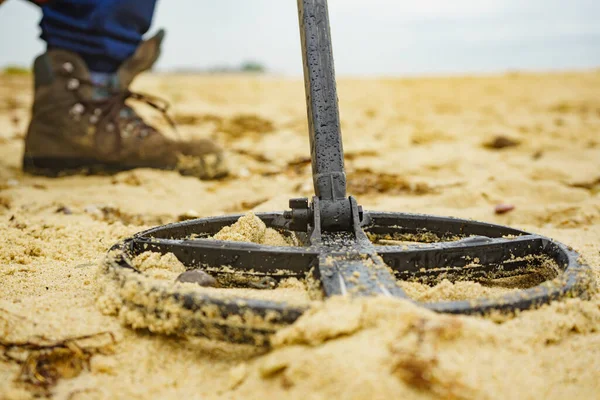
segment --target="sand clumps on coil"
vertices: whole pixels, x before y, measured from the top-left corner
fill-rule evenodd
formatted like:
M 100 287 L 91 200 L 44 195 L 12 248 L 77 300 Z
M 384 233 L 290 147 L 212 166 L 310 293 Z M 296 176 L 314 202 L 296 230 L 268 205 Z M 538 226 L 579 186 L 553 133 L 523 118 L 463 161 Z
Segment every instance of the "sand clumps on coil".
M 152 332 L 170 335 L 199 334 L 218 337 L 219 333 L 209 326 L 204 330 L 190 332 L 186 330 L 191 325 L 199 326 L 208 321 L 214 322 L 221 318 L 219 308 L 209 302 L 194 311 L 183 307 L 184 297 L 191 296 L 200 299 L 205 295 L 227 302 L 234 302 L 238 299 L 258 299 L 293 305 L 306 306 L 311 300 L 304 284 L 295 278 L 283 279 L 275 290 L 257 290 L 246 287 L 238 288 L 226 287 L 208 288 L 189 283 L 176 282 L 176 278 L 187 269 L 172 253 L 162 254 L 148 251 L 138 255 L 130 261 L 136 271 L 111 267 L 111 258 L 119 257 L 119 253 L 107 255 L 108 259 L 100 267 L 97 276 L 99 283 L 96 304 L 103 314 L 117 316 L 122 323 L 135 329 L 148 329 Z M 234 224 L 221 230 L 214 238 L 220 240 L 230 240 L 251 242 L 279 246 L 291 246 L 294 241 L 269 228 L 254 214 L 250 213 L 241 218 Z M 245 314 L 245 321 L 233 321 L 237 317 L 230 317 L 233 322 L 221 322 L 226 324 L 251 325 L 272 328 L 266 318 Z M 220 272 L 234 274 L 233 270 L 223 266 Z M 220 278 L 221 282 L 229 284 L 232 280 Z M 244 278 L 239 278 L 237 282 L 245 282 Z
M 132 262 L 133 266 L 139 271 L 144 273 L 150 277 L 156 279 L 174 281 L 178 275 L 186 271 L 185 267 L 173 254 L 169 253 L 163 255 L 155 252 L 144 252 L 133 259 Z
M 124 307 L 124 298 L 135 297 L 137 289 L 144 287 L 150 288 L 155 285 L 162 288 L 168 288 L 170 282 L 174 281 L 179 274 L 185 271 L 183 264 L 172 254 L 162 254 L 151 252 L 144 252 L 133 259 L 132 264 L 140 273 L 132 271 L 123 271 L 118 275 L 105 264 L 100 265 L 96 276 L 99 283 L 96 303 L 101 312 L 106 315 L 120 315 L 124 321 L 126 317 L 127 311 Z M 108 258 L 114 257 L 114 254 L 108 254 Z M 141 296 L 142 292 L 137 294 Z
M 462 282 L 453 282 L 445 279 L 434 286 L 429 286 L 421 283 L 415 282 L 400 281 L 399 284 L 409 297 L 417 301 L 426 303 L 444 301 L 454 301 L 471 300 L 484 297 L 489 298 L 500 297 L 517 289 L 504 288 L 498 287 L 487 287 L 475 282 L 466 281 Z
M 275 230 L 266 226 L 264 222 L 253 213 L 251 212 L 240 218 L 237 222 L 230 226 L 225 227 L 212 238 L 217 240 L 254 243 L 259 244 L 275 246 L 298 246 L 297 242 L 291 237 L 287 237 Z
M 462 271 L 463 275 L 458 278 L 462 280 L 449 279 L 453 274 L 443 274 L 439 277 L 429 278 L 425 282 L 405 281 L 397 281 L 410 298 L 419 302 L 430 303 L 435 302 L 473 300 L 480 298 L 488 298 L 492 299 L 501 297 L 519 290 L 527 289 L 557 278 L 560 273 L 560 269 L 554 260 L 544 256 L 536 256 L 530 255 L 520 259 L 527 262 L 526 266 L 510 271 L 500 271 L 491 272 L 482 277 L 472 278 L 464 271 L 469 268 L 476 267 L 480 264 L 473 263 L 464 267 Z
M 145 252 L 134 258 L 132 264 L 138 271 L 145 272 L 154 269 L 159 269 L 176 273 L 181 273 L 186 271 L 185 267 L 172 253 L 163 254 L 152 252 Z

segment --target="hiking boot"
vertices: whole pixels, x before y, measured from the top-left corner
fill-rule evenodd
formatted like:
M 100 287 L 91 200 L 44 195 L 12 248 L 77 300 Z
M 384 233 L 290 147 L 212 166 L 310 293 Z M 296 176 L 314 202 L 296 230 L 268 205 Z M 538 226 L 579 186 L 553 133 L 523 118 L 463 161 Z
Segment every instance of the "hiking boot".
M 111 173 L 138 168 L 176 169 L 185 175 L 193 175 L 203 179 L 212 179 L 225 176 L 227 172 L 221 148 L 209 140 L 182 141 L 171 139 L 143 121 L 126 103 L 129 99 L 141 101 L 162 112 L 172 125 L 167 113 L 167 103 L 155 97 L 133 92 L 128 89 L 133 79 L 140 73 L 151 68 L 158 57 L 164 32 L 160 31 L 155 37 L 141 43 L 134 55 L 123 63 L 115 75 L 110 76 L 110 84 L 99 84 L 94 81 L 85 63 L 77 54 L 59 49 L 52 49 L 37 58 L 34 63 L 35 85 L 35 94 L 31 121 L 25 142 L 23 168 L 25 172 L 39 175 L 56 176 L 78 173 Z

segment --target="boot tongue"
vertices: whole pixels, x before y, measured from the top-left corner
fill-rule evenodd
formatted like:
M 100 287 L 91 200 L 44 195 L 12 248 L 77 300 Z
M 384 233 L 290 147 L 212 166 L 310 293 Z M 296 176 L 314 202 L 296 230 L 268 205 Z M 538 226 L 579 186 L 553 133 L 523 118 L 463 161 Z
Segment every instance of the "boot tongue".
M 114 95 L 115 92 L 119 90 L 119 78 L 116 73 L 103 73 L 90 71 L 90 80 L 93 84 L 92 93 L 92 99 L 97 100 L 104 100 L 109 98 Z M 118 114 L 122 118 L 130 118 L 134 116 L 135 112 L 125 104 Z
M 165 35 L 165 31 L 161 29 L 151 38 L 141 42 L 133 55 L 129 59 L 125 60 L 118 70 L 117 73 L 119 84 L 122 89 L 128 88 L 131 83 L 138 74 L 151 68 L 157 60 L 160 54 L 162 41 Z
M 105 73 L 90 71 L 90 80 L 94 86 L 92 92 L 92 98 L 98 100 L 109 98 L 115 91 L 119 89 L 119 85 L 118 83 L 119 79 L 116 73 Z

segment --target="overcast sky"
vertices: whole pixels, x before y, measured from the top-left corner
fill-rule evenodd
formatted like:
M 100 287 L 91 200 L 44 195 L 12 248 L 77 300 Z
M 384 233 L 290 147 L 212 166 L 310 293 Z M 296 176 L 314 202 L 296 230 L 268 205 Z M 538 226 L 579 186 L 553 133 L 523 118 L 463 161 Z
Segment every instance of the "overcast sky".
M 484 72 L 524 69 L 555 69 L 600 67 L 600 0 L 329 0 L 337 74 L 359 75 Z M 276 72 L 296 75 L 301 73 L 301 63 L 296 0 L 159 0 L 153 28 L 164 27 L 168 33 L 162 57 L 157 66 L 162 69 L 205 67 L 219 65 L 236 65 L 245 60 L 258 60 Z M 40 11 L 23 0 L 8 0 L 0 9 L 0 66 L 8 64 L 29 65 L 34 56 L 43 50 L 43 43 L 38 39 Z

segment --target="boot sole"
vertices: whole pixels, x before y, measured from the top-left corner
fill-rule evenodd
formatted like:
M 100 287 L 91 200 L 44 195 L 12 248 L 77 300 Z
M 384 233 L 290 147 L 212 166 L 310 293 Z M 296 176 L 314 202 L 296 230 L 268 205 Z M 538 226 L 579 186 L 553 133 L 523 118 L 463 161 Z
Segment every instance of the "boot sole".
M 89 158 L 63 158 L 41 157 L 24 156 L 23 161 L 23 171 L 29 174 L 54 178 L 56 177 L 76 175 L 110 175 L 139 168 L 148 168 L 164 170 L 173 170 L 173 168 L 158 167 L 154 165 L 128 165 L 102 162 L 98 160 Z
M 113 175 L 121 172 L 128 171 L 139 168 L 148 168 L 160 170 L 171 171 L 177 169 L 148 164 L 126 165 L 119 163 L 107 163 L 91 158 L 63 158 L 43 157 L 23 156 L 23 171 L 28 174 L 48 177 L 53 178 L 65 176 L 80 175 Z M 218 179 L 228 176 L 226 172 L 210 178 L 211 179 Z

